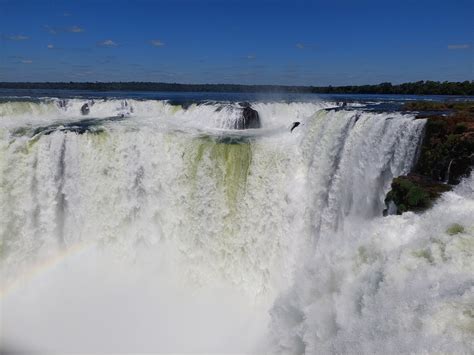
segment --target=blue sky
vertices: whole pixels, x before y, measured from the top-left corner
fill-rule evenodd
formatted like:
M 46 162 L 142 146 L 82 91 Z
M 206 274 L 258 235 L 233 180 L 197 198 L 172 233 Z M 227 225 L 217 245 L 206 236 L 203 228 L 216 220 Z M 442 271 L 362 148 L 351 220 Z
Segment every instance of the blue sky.
M 159 81 L 163 82 L 325 85 L 368 84 L 389 81 L 393 83 L 421 80 L 461 81 L 474 79 L 473 66 L 474 1 L 445 1 L 341 1 L 250 1 L 198 0 L 130 1 L 0 0 L 0 81 Z

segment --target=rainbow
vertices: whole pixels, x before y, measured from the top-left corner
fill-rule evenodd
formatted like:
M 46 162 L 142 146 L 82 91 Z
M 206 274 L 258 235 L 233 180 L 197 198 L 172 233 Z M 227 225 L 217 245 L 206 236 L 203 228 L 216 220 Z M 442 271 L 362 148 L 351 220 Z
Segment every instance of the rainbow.
M 47 272 L 55 269 L 67 260 L 67 259 L 77 255 L 83 254 L 91 248 L 93 244 L 89 242 L 82 242 L 80 243 L 76 243 L 54 255 L 39 262 L 28 266 L 26 270 L 22 272 L 15 278 L 2 283 L 0 290 L 0 299 L 4 298 L 8 294 L 10 293 L 26 282 L 38 277 Z M 6 279 L 4 274 L 1 278 Z

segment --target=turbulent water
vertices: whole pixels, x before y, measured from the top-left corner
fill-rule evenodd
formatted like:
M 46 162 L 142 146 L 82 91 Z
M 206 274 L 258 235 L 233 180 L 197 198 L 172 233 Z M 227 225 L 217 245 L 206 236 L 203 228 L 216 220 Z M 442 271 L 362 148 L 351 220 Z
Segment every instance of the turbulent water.
M 355 107 L 333 109 L 335 102 L 251 102 L 260 115 L 262 129 L 231 130 L 242 111 L 238 103 L 206 102 L 185 107 L 155 100 L 16 99 L 0 102 L 0 214 L 2 298 L 0 340 L 7 349 L 90 352 L 244 352 L 298 354 L 328 353 L 469 352 L 474 348 L 473 278 L 474 226 L 474 179 L 467 179 L 453 192 L 446 193 L 435 207 L 424 214 L 382 217 L 384 197 L 394 176 L 408 173 L 415 162 L 425 122 L 399 113 L 371 113 Z M 445 231 L 454 222 L 465 228 L 454 236 Z M 80 114 L 85 102 L 90 107 L 87 117 Z M 294 121 L 302 122 L 292 133 L 289 129 Z

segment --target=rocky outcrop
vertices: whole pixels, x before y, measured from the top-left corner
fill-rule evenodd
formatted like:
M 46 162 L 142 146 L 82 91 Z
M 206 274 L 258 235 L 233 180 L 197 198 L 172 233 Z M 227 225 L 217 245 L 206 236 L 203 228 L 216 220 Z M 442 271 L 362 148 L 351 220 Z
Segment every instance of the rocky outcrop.
M 241 118 L 235 121 L 235 125 L 234 128 L 237 129 L 245 129 L 260 128 L 261 126 L 259 115 L 257 111 L 251 108 L 250 104 L 248 103 L 240 103 L 240 106 L 242 106 L 242 114 Z
M 450 105 L 443 106 L 439 103 L 433 103 L 433 107 L 439 107 L 440 110 L 452 110 L 442 115 L 434 113 L 429 114 L 423 113 L 417 116 L 428 119 L 419 159 L 414 171 L 417 173 L 430 177 L 434 180 L 451 184 L 458 184 L 462 178 L 469 175 L 474 164 L 474 103 L 457 103 L 457 109 L 449 108 Z M 426 108 L 430 109 L 429 104 Z
M 90 111 L 90 109 L 88 103 L 84 103 L 86 104 L 83 104 L 80 110 L 81 110 L 81 114 L 84 115 L 88 115 Z
M 395 213 L 400 214 L 407 211 L 412 211 L 417 212 L 422 211 L 432 206 L 433 202 L 444 192 L 449 191 L 452 187 L 449 185 L 440 183 L 425 176 L 417 174 L 410 174 L 408 175 L 395 178 L 392 182 L 390 191 L 387 195 L 385 201 L 387 207 L 386 214 L 391 203 L 395 204 Z
M 419 111 L 417 118 L 426 118 L 427 122 L 418 160 L 411 174 L 394 179 L 391 191 L 387 194 L 386 201 L 387 206 L 394 204 L 397 206 L 397 213 L 402 213 L 406 211 L 421 211 L 431 206 L 441 193 L 450 189 L 452 185 L 458 184 L 462 179 L 470 174 L 474 165 L 474 102 L 455 102 L 451 103 L 431 102 L 411 102 L 404 105 L 407 111 Z

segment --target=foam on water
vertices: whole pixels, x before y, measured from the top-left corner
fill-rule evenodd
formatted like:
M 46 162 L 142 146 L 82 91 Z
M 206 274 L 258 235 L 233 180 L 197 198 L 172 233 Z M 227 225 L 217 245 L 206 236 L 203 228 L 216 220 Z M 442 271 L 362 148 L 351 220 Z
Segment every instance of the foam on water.
M 272 353 L 299 354 L 312 353 L 470 353 L 474 347 L 474 279 L 472 271 L 474 267 L 474 179 L 471 177 L 455 190 L 444 194 L 440 202 L 431 210 L 421 215 L 406 213 L 401 216 L 377 217 L 363 224 L 352 221 L 346 224 L 345 232 L 337 232 L 327 235 L 329 239 L 319 244 L 298 274 L 292 287 L 278 298 L 272 310 L 271 333 L 269 344 Z M 464 227 L 459 234 L 449 233 L 450 226 L 456 223 Z
M 86 100 L 50 100 L 35 102 L 0 102 L 0 223 L 3 296 L 2 336 L 9 346 L 52 351 L 270 352 L 295 353 L 373 351 L 384 345 L 386 350 L 466 350 L 472 323 L 457 316 L 466 310 L 456 296 L 466 302 L 468 252 L 457 249 L 472 237 L 468 217 L 472 210 L 472 193 L 466 192 L 472 180 L 465 182 L 464 189 L 447 195 L 441 204 L 463 203 L 466 213 L 441 216 L 442 207 L 421 216 L 410 214 L 381 218 L 384 197 L 394 176 L 407 173 L 413 164 L 425 122 L 403 114 L 376 114 L 359 111 L 325 111 L 333 103 L 251 103 L 262 119 L 261 130 L 229 131 L 240 112 L 237 103 L 194 104 L 185 108 L 161 101 L 95 100 L 85 118 L 79 112 Z M 433 265 L 431 253 L 433 232 L 439 231 L 443 253 L 465 266 L 455 269 L 440 261 L 438 277 L 442 294 L 433 294 L 424 276 Z M 466 233 L 450 239 L 441 233 L 446 224 L 456 221 L 466 226 Z M 303 123 L 292 133 L 288 130 L 294 120 Z M 431 348 L 426 344 L 431 334 L 438 334 Z M 460 331 L 447 327 L 455 317 Z M 411 310 L 411 318 L 407 320 L 401 309 Z M 421 273 L 407 273 L 410 265 Z M 445 223 L 429 225 L 432 218 Z M 443 271 L 451 284 L 443 284 Z M 415 329 L 424 334 L 415 338 Z

